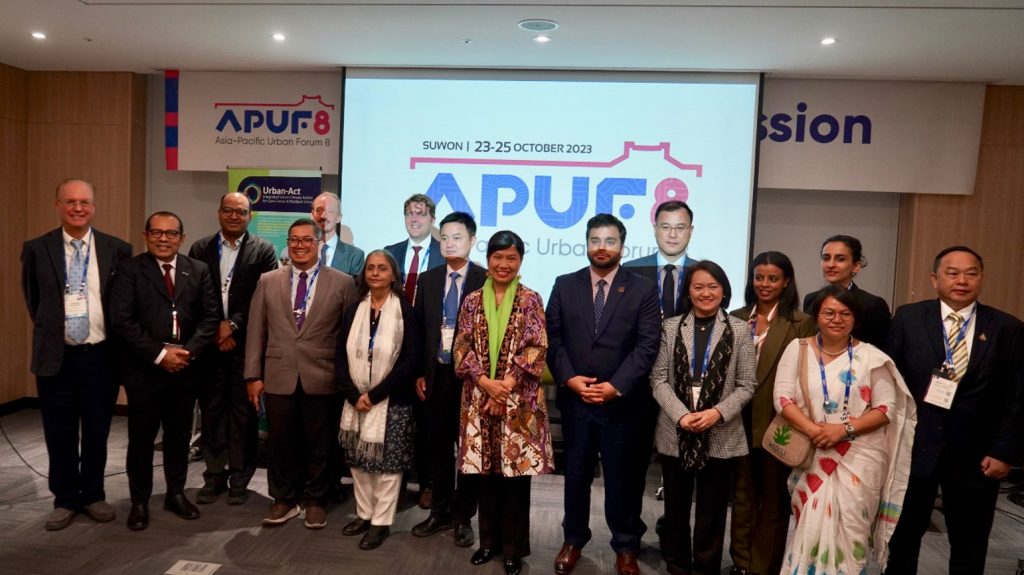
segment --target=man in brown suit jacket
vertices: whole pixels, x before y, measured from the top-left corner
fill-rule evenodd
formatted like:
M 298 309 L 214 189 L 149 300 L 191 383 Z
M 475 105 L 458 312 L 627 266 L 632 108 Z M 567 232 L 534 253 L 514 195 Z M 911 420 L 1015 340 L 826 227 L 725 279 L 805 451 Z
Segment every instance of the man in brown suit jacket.
M 337 441 L 339 421 L 336 408 L 337 380 L 333 364 L 343 310 L 357 299 L 353 277 L 318 262 L 321 229 L 311 220 L 302 218 L 290 225 L 288 239 L 290 265 L 262 274 L 251 303 L 245 355 L 245 375 L 249 399 L 257 408 L 263 398 L 267 415 L 271 461 L 268 474 L 270 494 L 274 499 L 264 525 L 279 525 L 298 515 L 300 499 L 305 508 L 305 526 L 314 530 L 326 526 L 326 495 L 330 482 L 328 459 L 332 443 Z

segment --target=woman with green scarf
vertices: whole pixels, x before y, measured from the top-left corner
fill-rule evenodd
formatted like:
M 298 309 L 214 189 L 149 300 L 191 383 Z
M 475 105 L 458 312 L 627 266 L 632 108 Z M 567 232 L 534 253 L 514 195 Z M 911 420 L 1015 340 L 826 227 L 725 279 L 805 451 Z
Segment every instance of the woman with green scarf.
M 500 553 L 504 560 L 506 575 L 518 575 L 522 567 L 521 558 L 530 554 L 529 530 L 530 488 L 531 476 L 553 472 L 553 455 L 545 398 L 540 383 L 547 346 L 543 301 L 537 293 L 519 284 L 518 274 L 524 252 L 524 244 L 518 235 L 510 231 L 499 231 L 492 236 L 487 245 L 488 278 L 481 289 L 468 295 L 462 305 L 453 352 L 456 375 L 464 381 L 461 408 L 458 465 L 465 481 L 479 481 L 479 513 L 480 547 L 471 558 L 471 564 L 482 565 Z

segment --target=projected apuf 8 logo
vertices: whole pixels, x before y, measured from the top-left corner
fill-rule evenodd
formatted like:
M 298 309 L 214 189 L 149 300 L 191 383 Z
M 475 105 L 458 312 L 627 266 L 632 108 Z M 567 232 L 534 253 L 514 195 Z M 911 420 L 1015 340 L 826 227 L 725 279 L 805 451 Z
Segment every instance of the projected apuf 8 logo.
M 318 135 L 326 135 L 331 129 L 330 111 L 336 106 L 324 103 L 320 95 L 312 96 L 304 95 L 298 103 L 292 104 L 270 103 L 244 103 L 216 102 L 213 107 L 224 110 L 216 126 L 217 133 L 230 128 L 235 133 L 251 134 L 256 130 L 265 129 L 274 134 L 298 134 L 310 128 Z
M 593 211 L 590 211 L 591 178 L 587 176 L 572 176 L 571 199 L 569 206 L 563 210 L 555 209 L 552 204 L 552 175 L 538 175 L 533 177 L 533 207 L 539 219 L 553 229 L 569 228 L 580 222 L 586 214 L 613 213 L 617 196 L 647 197 L 648 179 L 608 177 L 600 180 L 595 187 Z M 530 204 L 530 185 L 519 176 L 508 174 L 482 174 L 478 224 L 485 227 L 497 225 L 500 207 L 501 216 L 512 216 L 523 212 Z M 699 164 L 685 164 L 670 156 L 670 143 L 664 142 L 654 146 L 637 145 L 633 142 L 625 142 L 623 155 L 607 162 L 567 161 L 563 162 L 472 158 L 410 158 L 410 168 L 415 169 L 417 164 L 428 163 L 469 165 L 544 166 L 579 168 L 610 168 L 629 158 L 632 151 L 662 151 L 664 160 L 682 170 L 695 172 L 696 177 L 702 177 L 703 166 Z M 425 193 L 438 204 L 445 198 L 454 210 L 475 213 L 452 172 L 439 172 Z M 689 193 L 687 185 L 680 178 L 668 177 L 658 182 L 654 189 L 654 200 L 649 216 L 653 224 L 656 206 L 668 200 L 687 200 Z M 623 203 L 617 212 L 621 219 L 628 220 L 634 217 L 636 209 L 631 203 Z M 503 190 L 512 191 L 512 198 L 502 201 L 499 197 Z

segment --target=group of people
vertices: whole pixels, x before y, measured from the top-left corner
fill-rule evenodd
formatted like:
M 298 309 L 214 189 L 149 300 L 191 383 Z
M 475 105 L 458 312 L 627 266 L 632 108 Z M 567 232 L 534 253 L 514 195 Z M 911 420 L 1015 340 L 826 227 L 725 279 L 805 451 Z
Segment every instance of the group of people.
M 80 512 L 99 522 L 116 518 L 102 488 L 107 438 L 119 382 L 128 396 L 130 514 L 126 525 L 136 531 L 148 527 L 154 441 L 162 425 L 166 509 L 188 520 L 201 515 L 184 494 L 193 406 L 200 401 L 205 472 L 197 503 L 245 503 L 256 460 L 258 411 L 265 410 L 268 426 L 270 508 L 262 524 L 279 525 L 299 516 L 310 530 L 326 527 L 329 502 L 345 473 L 352 477 L 356 516 L 341 529 L 364 549 L 378 548 L 389 536 L 406 473 L 415 467 L 428 517 L 411 530 L 419 538 L 451 530 L 456 546 L 475 545 L 471 519 L 478 513 L 479 545 L 469 561 L 478 566 L 500 556 L 506 574 L 517 575 L 530 551 L 530 478 L 555 470 L 543 374 L 546 365 L 554 381 L 564 449 L 563 544 L 554 561 L 555 574 L 571 574 L 590 539 L 591 487 L 600 461 L 605 494 L 604 511 L 619 574 L 634 575 L 645 526 L 641 516 L 648 466 L 656 451 L 663 475 L 665 514 L 659 521 L 660 548 L 670 574 L 720 573 L 730 499 L 732 574 L 863 574 L 870 556 L 890 574 L 913 573 L 939 488 L 950 536 L 950 573 L 982 573 L 1000 480 L 1024 455 L 1021 430 L 1024 395 L 1024 328 L 1018 319 L 977 302 L 983 277 L 983 258 L 968 246 L 949 247 L 935 256 L 932 278 L 938 298 L 901 306 L 892 319 L 885 301 L 857 287 L 853 278 L 866 264 L 859 241 L 849 236 L 828 237 L 820 250 L 825 287 L 799 301 L 792 262 L 782 252 L 762 252 L 750 263 L 742 307 L 728 313 L 733 288 L 720 265 L 688 256 L 694 214 L 684 202 L 670 200 L 657 206 L 653 227 L 658 253 L 622 263 L 627 228 L 611 214 L 597 214 L 586 223 L 588 266 L 557 278 L 545 308 L 541 295 L 519 282 L 525 244 L 514 231 L 496 231 L 487 242 L 485 268 L 469 260 L 477 229 L 471 214 L 452 212 L 434 228 L 436 206 L 427 195 L 412 195 L 403 206 L 408 239 L 367 254 L 340 239 L 339 198 L 326 192 L 288 230 L 286 264 L 280 266 L 273 245 L 249 232 L 250 203 L 244 194 L 226 193 L 217 209 L 221 230 L 192 244 L 188 257 L 177 252 L 185 237 L 180 217 L 157 211 L 145 221 L 146 252 L 133 257 L 129 244 L 91 228 L 97 198 L 90 183 L 74 178 L 58 185 L 55 204 L 62 227 L 24 244 L 22 285 L 34 327 L 32 371 L 36 374 L 55 501 L 45 528 L 61 530 Z M 761 445 L 770 427 L 782 444 L 803 433 L 814 451 L 804 464 L 790 469 Z M 778 413 L 786 425 L 769 426 Z

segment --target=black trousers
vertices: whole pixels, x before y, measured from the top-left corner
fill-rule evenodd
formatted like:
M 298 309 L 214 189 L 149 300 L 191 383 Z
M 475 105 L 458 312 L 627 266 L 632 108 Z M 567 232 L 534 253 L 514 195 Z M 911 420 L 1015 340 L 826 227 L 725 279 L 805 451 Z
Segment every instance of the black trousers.
M 529 537 L 531 476 L 513 477 L 506 477 L 498 475 L 466 475 L 463 480 L 477 483 L 479 491 L 479 513 L 480 549 L 501 550 L 505 559 L 523 558 L 531 554 Z
M 731 525 L 730 554 L 735 566 L 745 569 L 755 575 L 774 575 L 780 572 L 784 560 L 791 509 L 791 500 L 787 485 L 792 469 L 780 462 L 762 448 L 752 448 L 748 456 L 737 458 L 734 499 Z
M 463 475 L 456 472 L 456 454 L 459 438 L 462 381 L 455 377 L 452 365 L 438 363 L 435 368 L 430 394 L 426 400 L 427 431 L 432 480 L 432 500 L 431 515 L 444 519 L 454 519 L 455 523 L 468 524 L 476 512 L 478 496 L 476 482 L 464 480 Z
M 229 486 L 246 488 L 255 472 L 258 443 L 258 422 L 257 413 L 248 399 L 243 375 L 244 365 L 244 355 L 238 349 L 227 353 L 216 352 L 203 367 L 204 377 L 199 392 L 199 401 L 201 410 L 202 446 L 206 468 L 203 474 L 205 483 L 221 487 Z
M 696 575 L 716 575 L 720 574 L 728 502 L 734 465 L 734 460 L 710 458 L 704 468 L 696 472 L 684 470 L 678 457 L 661 456 L 664 485 L 664 499 L 666 524 L 662 539 L 662 554 L 668 565 L 670 572 L 681 572 Z M 691 541 L 690 513 L 694 492 L 696 493 L 696 509 Z
M 189 448 L 196 396 L 192 370 L 187 369 L 179 374 L 154 373 L 146 382 L 135 382 L 125 387 L 128 403 L 128 431 L 127 472 L 132 503 L 146 504 L 152 495 L 153 487 L 153 465 L 154 443 L 162 426 L 163 466 L 167 497 L 182 493 L 187 479 Z
M 36 377 L 45 440 L 49 459 L 49 488 L 55 498 L 53 506 L 76 510 L 105 498 L 104 479 L 109 431 L 118 389 L 111 376 L 107 343 L 89 346 L 65 346 L 64 357 L 60 372 L 54 376 Z
M 271 453 L 271 462 L 268 477 L 270 495 L 276 500 L 290 504 L 304 503 L 325 506 L 331 479 L 329 460 L 333 443 L 337 442 L 340 420 L 331 416 L 335 411 L 336 394 L 320 395 L 305 394 L 300 381 L 295 392 L 289 395 L 264 394 L 268 425 L 268 440 Z
M 999 481 L 985 477 L 981 472 L 978 462 L 950 461 L 942 457 L 931 475 L 925 477 L 910 475 L 900 518 L 889 544 L 889 557 L 886 573 L 894 575 L 916 575 L 922 539 L 928 529 L 938 489 L 942 489 L 942 500 L 950 547 L 949 575 L 983 575 L 989 539 L 998 495 Z

